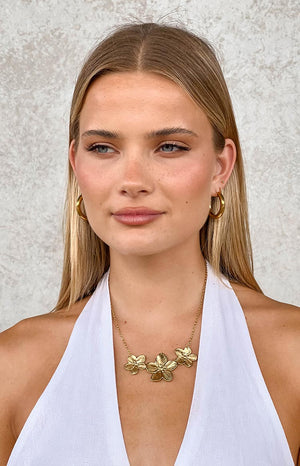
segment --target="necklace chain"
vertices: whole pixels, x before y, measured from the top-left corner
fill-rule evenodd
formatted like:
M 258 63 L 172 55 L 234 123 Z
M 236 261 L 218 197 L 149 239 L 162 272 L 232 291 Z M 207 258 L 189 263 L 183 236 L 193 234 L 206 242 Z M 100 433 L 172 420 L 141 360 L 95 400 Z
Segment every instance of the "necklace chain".
M 124 337 L 120 328 L 118 318 L 112 306 L 110 306 L 114 324 L 117 329 L 124 346 L 128 353 L 128 360 L 124 367 L 127 370 L 131 372 L 131 374 L 135 375 L 141 370 L 145 369 L 152 374 L 151 380 L 156 381 L 165 380 L 170 382 L 173 378 L 172 371 L 180 364 L 190 367 L 192 366 L 193 362 L 197 360 L 197 355 L 192 353 L 190 346 L 194 336 L 195 332 L 203 306 L 207 279 L 207 265 L 205 261 L 205 271 L 204 280 L 201 292 L 200 304 L 194 321 L 190 337 L 184 349 L 176 347 L 175 352 L 178 357 L 174 360 L 168 360 L 167 356 L 163 353 L 158 354 L 155 362 L 146 363 L 146 356 L 142 354 L 143 355 L 136 356 L 132 354 Z

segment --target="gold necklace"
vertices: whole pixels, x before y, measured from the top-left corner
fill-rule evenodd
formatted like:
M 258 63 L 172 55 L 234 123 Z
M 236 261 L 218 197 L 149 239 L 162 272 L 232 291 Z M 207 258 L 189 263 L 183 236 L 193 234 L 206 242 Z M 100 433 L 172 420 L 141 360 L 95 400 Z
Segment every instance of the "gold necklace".
M 128 345 L 120 329 L 118 319 L 115 312 L 111 306 L 112 317 L 124 345 L 128 353 L 128 358 L 127 363 L 124 364 L 124 368 L 128 371 L 130 371 L 132 375 L 138 374 L 140 370 L 147 370 L 147 372 L 151 374 L 151 380 L 157 382 L 164 380 L 169 382 L 173 380 L 173 372 L 179 365 L 183 365 L 189 368 L 197 360 L 198 356 L 192 353 L 192 351 L 190 347 L 203 306 L 205 292 L 207 279 L 207 266 L 205 262 L 205 275 L 201 293 L 200 305 L 196 315 L 195 321 L 194 321 L 190 337 L 184 348 L 176 348 L 175 353 L 177 357 L 173 360 L 169 360 L 165 353 L 159 353 L 156 358 L 155 362 L 146 362 L 146 356 L 142 354 L 138 356 L 133 355 L 129 349 Z

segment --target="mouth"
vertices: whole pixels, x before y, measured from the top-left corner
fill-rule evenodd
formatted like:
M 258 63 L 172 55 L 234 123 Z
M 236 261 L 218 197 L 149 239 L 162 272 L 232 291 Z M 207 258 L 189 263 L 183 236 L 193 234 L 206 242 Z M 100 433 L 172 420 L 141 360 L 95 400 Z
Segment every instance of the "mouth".
M 112 214 L 113 218 L 117 221 L 123 224 L 128 225 L 135 226 L 147 224 L 154 221 L 160 217 L 164 212 L 159 211 L 151 209 L 144 207 L 138 207 L 134 208 L 130 207 L 131 208 L 124 208 L 117 211 Z

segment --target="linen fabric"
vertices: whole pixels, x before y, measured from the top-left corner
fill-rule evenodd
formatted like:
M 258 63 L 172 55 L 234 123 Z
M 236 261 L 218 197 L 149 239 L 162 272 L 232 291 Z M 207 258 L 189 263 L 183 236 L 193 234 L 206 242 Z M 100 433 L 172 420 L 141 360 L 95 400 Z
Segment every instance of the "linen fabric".
M 227 280 L 217 278 L 208 263 L 208 275 L 203 308 L 200 343 L 193 397 L 186 431 L 174 466 L 294 466 L 293 460 L 284 431 L 260 370 L 251 341 L 243 311 L 232 288 Z M 64 354 L 50 381 L 31 412 L 17 440 L 7 466 L 129 466 L 125 447 L 118 408 L 114 360 L 112 324 L 107 272 L 103 277 L 94 293 L 76 321 Z

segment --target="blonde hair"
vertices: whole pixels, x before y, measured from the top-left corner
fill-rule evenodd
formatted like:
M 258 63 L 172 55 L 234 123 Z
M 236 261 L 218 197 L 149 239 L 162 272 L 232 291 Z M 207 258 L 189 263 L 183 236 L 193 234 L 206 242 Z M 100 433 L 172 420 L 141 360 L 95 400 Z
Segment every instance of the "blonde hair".
M 142 71 L 156 73 L 169 79 L 181 86 L 204 111 L 213 128 L 215 150 L 223 150 L 225 137 L 232 139 L 236 145 L 237 155 L 235 166 L 223 192 L 226 203 L 224 215 L 218 220 L 208 217 L 200 232 L 200 245 L 203 255 L 210 263 L 217 274 L 223 274 L 230 280 L 259 291 L 261 291 L 253 275 L 252 253 L 249 233 L 245 179 L 240 144 L 230 97 L 221 69 L 213 49 L 205 40 L 182 28 L 153 23 L 128 24 L 118 28 L 95 48 L 86 61 L 79 75 L 74 91 L 70 114 L 69 141 L 75 140 L 75 148 L 78 143 L 80 114 L 89 87 L 94 80 L 107 73 L 130 71 Z M 93 231 L 88 223 L 79 218 L 75 208 L 80 191 L 72 169 L 69 163 L 69 177 L 66 200 L 65 225 L 65 253 L 61 287 L 56 310 L 70 305 L 92 293 L 100 279 L 109 267 L 109 248 Z M 212 211 L 218 210 L 218 200 L 212 198 Z

